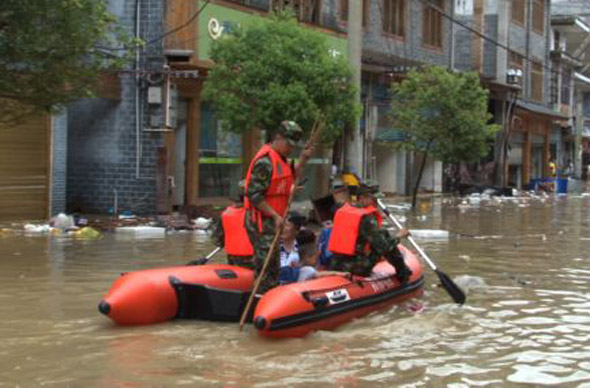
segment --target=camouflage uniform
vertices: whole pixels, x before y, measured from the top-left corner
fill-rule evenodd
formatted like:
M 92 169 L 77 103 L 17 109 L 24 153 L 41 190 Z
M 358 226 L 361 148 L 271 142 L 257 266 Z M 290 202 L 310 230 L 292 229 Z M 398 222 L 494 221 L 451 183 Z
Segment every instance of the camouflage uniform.
M 252 215 L 250 211 L 247 211 L 245 224 L 247 232 L 255 252 L 255 258 L 256 276 L 260 273 L 269 250 L 276 233 L 275 224 L 273 218 L 262 215 L 261 220 L 261 225 L 259 225 Z M 273 172 L 273 167 L 272 162 L 269 156 L 264 156 L 257 160 L 252 168 L 251 176 L 246 195 L 251 202 L 255 207 L 265 199 L 265 195 L 271 185 L 271 180 Z M 278 245 L 268 264 L 265 274 L 258 291 L 261 294 L 278 285 L 279 272 L 280 266 L 280 258 Z M 283 121 L 278 130 L 293 146 L 302 138 L 302 130 L 295 122 L 289 121 Z
M 227 260 L 230 265 L 233 265 L 243 267 L 254 270 L 255 269 L 253 257 L 251 256 L 239 256 L 227 254 Z M 225 241 L 225 233 L 223 227 L 221 216 L 215 225 L 213 230 L 212 237 L 216 245 L 220 247 L 224 247 Z
M 251 213 L 247 210 L 245 224 L 247 232 L 255 252 L 255 264 L 256 274 L 258 274 L 262 268 L 264 262 L 276 233 L 274 221 L 271 217 L 262 216 L 262 231 L 260 231 L 258 223 L 251 217 Z M 264 195 L 270 186 L 273 167 L 270 158 L 265 156 L 259 159 L 253 166 L 251 179 L 246 194 L 255 206 L 265 199 Z M 265 276 L 260 285 L 259 293 L 263 293 L 272 288 L 278 285 L 278 280 L 280 264 L 279 252 L 277 248 L 271 257 L 266 271 Z
M 409 271 L 405 264 L 403 257 L 397 248 L 399 240 L 391 236 L 385 229 L 381 229 L 378 224 L 377 219 L 374 215 L 366 215 L 362 218 L 359 228 L 357 240 L 355 247 L 356 255 L 352 257 L 343 255 L 334 254 L 330 263 L 330 270 L 349 272 L 356 275 L 363 276 L 370 276 L 373 268 L 377 263 L 381 257 L 385 257 L 396 269 L 396 273 L 405 276 L 406 271 Z M 368 242 L 370 249 L 367 253 L 365 248 Z M 358 207 L 363 207 L 359 205 L 352 205 Z

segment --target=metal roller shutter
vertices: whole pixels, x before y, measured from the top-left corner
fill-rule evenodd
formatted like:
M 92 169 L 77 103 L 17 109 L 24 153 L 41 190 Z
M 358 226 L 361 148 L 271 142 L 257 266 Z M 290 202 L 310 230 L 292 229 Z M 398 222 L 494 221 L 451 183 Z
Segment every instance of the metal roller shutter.
M 0 126 L 0 221 L 15 220 L 37 220 L 46 219 L 49 199 L 48 193 L 49 179 L 48 175 L 50 168 L 49 158 L 50 150 L 49 146 L 50 120 L 49 116 L 38 116 L 16 126 Z

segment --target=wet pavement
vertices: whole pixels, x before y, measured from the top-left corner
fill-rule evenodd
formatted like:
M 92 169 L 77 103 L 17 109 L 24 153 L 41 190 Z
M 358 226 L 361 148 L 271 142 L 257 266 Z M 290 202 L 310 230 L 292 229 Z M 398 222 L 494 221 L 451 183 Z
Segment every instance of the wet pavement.
M 414 214 L 398 207 L 391 210 L 407 219 L 407 226 L 420 229 L 441 229 L 450 232 L 449 238 L 418 240 L 441 268 L 466 289 L 468 300 L 464 307 L 456 306 L 437 284 L 437 277 L 428 270 L 425 296 L 404 305 L 354 321 L 333 332 L 319 332 L 302 339 L 271 341 L 258 338 L 252 327 L 242 334 L 235 325 L 192 321 L 175 321 L 146 327 L 117 327 L 97 312 L 97 303 L 121 272 L 182 264 L 213 249 L 205 234 L 183 233 L 146 238 L 110 233 L 99 239 L 79 239 L 63 236 L 31 235 L 3 232 L 0 236 L 0 387 L 59 387 L 284 386 L 327 386 L 440 387 L 552 385 L 590 387 L 590 196 L 580 196 L 494 200 L 485 198 L 456 199 L 440 198 L 422 203 L 421 212 Z

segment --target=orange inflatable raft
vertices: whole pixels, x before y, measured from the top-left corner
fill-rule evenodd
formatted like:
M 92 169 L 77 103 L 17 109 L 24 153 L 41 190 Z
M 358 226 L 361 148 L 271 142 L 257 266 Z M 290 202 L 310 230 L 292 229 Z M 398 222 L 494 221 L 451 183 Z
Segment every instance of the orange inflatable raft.
M 332 329 L 355 318 L 392 305 L 422 294 L 424 281 L 422 265 L 413 253 L 400 245 L 399 247 L 403 254 L 407 265 L 412 269 L 413 273 L 409 282 L 401 286 L 395 277 L 395 268 L 383 260 L 375 266 L 372 277 L 354 277 L 350 280 L 340 276 L 332 276 L 316 279 L 301 283 L 295 283 L 275 288 L 263 295 L 256 306 L 253 322 L 261 336 L 278 338 L 306 336 L 311 331 Z
M 253 271 L 241 267 L 217 265 L 186 266 L 145 270 L 123 274 L 114 283 L 108 293 L 99 304 L 99 311 L 119 325 L 132 325 L 151 324 L 178 318 L 238 322 L 244 309 L 254 282 Z M 395 277 L 395 269 L 384 260 L 377 264 L 370 278 L 359 277 L 347 278 L 340 276 L 330 276 L 299 283 L 280 286 L 255 299 L 255 308 L 249 318 L 262 336 L 279 338 L 284 337 L 300 337 L 316 330 L 329 330 L 353 319 L 421 294 L 423 287 L 423 269 L 417 257 L 410 251 L 400 245 L 406 264 L 414 271 L 408 283 L 402 286 Z
M 119 325 L 141 325 L 157 323 L 177 318 L 195 318 L 225 321 L 233 321 L 239 312 L 234 311 L 249 294 L 254 281 L 253 271 L 240 267 L 215 264 L 216 265 L 184 266 L 144 270 L 122 274 L 113 284 L 107 295 L 99 303 L 99 311 Z

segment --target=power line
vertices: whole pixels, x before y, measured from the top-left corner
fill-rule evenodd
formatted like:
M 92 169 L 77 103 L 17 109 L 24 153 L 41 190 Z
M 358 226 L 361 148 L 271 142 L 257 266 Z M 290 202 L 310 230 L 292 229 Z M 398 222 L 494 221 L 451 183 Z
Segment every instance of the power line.
M 426 0 L 417 0 L 421 3 L 430 7 L 447 19 L 456 24 L 477 35 L 483 39 L 493 44 L 498 47 L 505 49 L 509 53 L 517 54 L 523 58 L 527 62 L 534 64 L 539 65 L 539 62 L 533 60 L 528 58 L 528 52 L 526 56 L 524 56 L 518 52 L 510 49 L 509 47 L 486 35 L 473 28 L 462 22 L 456 19 L 437 6 L 430 2 Z M 559 75 L 560 72 L 541 62 L 540 65 L 548 71 Z

